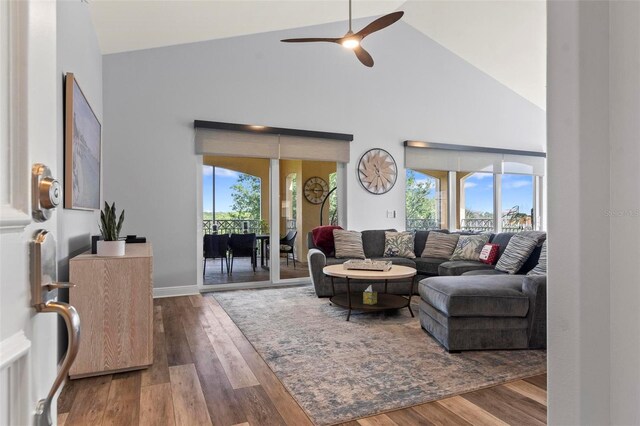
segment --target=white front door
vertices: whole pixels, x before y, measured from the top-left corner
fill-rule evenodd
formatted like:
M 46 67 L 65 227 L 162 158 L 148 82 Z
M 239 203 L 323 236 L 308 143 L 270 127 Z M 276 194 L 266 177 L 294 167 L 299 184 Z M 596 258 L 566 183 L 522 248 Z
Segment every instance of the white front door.
M 37 313 L 32 306 L 30 280 L 30 243 L 36 230 L 45 229 L 56 235 L 56 212 L 47 222 L 37 223 L 31 219 L 31 166 L 35 163 L 43 163 L 50 167 L 54 177 L 61 178 L 62 164 L 57 164 L 56 85 L 62 83 L 56 72 L 56 1 L 23 0 L 19 1 L 2 1 L 0 3 L 0 425 L 33 425 L 37 401 L 47 395 L 57 373 L 57 317 L 51 313 Z

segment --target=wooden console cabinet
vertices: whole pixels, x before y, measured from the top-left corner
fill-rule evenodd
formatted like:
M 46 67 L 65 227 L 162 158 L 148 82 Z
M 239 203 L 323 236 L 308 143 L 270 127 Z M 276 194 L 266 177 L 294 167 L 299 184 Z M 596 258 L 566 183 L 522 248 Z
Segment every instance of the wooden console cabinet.
M 152 249 L 149 243 L 127 244 L 125 257 L 99 257 L 88 252 L 70 259 L 69 281 L 77 286 L 69 290 L 70 304 L 76 308 L 80 317 L 80 347 L 78 355 L 70 370 L 71 379 L 137 369 L 148 367 L 153 363 L 153 346 Z

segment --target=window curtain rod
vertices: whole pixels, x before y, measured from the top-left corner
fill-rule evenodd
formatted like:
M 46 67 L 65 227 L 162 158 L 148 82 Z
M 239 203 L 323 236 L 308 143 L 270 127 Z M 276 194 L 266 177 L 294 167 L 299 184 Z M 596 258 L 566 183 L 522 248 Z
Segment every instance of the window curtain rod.
M 404 147 L 446 150 L 457 151 L 467 151 L 499 154 L 518 155 L 540 157 L 546 158 L 546 153 L 534 151 L 516 150 L 496 148 L 483 147 L 437 143 L 410 140 L 406 140 L 404 143 Z
M 200 129 L 223 130 L 241 132 L 245 132 L 255 134 L 266 134 L 303 137 L 311 138 L 336 140 L 348 142 L 353 141 L 353 134 L 348 134 L 305 130 L 273 127 L 269 126 L 241 124 L 235 123 L 218 122 L 199 120 L 194 120 L 194 129 Z

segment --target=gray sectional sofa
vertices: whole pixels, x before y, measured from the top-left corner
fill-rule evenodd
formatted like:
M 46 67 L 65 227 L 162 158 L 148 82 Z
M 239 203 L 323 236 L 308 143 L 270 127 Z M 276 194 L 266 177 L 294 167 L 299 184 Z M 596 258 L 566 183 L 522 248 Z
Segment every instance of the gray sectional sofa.
M 517 274 L 512 275 L 496 270 L 494 266 L 474 261 L 450 261 L 445 259 L 420 257 L 424 249 L 429 232 L 448 232 L 444 231 L 417 231 L 414 240 L 415 259 L 383 257 L 385 239 L 383 230 L 362 231 L 363 248 L 367 258 L 389 260 L 394 264 L 415 267 L 418 275 L 413 282 L 412 294 L 420 294 L 420 325 L 448 350 L 453 353 L 464 350 L 546 348 L 546 276 L 529 276 L 525 274 L 537 265 L 542 246 L 537 246 Z M 327 256 L 313 245 L 311 232 L 308 236 L 308 263 L 311 277 L 318 297 L 333 296 L 331 282 L 322 272 L 323 266 L 342 263 L 347 260 Z M 491 234 L 489 242 L 500 244 L 499 256 L 501 256 L 514 233 Z M 371 283 L 376 291 L 382 291 L 384 284 L 379 282 L 357 282 L 350 284 L 353 290 L 362 290 Z M 389 285 L 388 292 L 408 295 L 410 282 L 402 284 Z M 335 292 L 346 291 L 346 286 L 338 285 Z
M 391 260 L 394 264 L 414 267 L 417 271 L 417 276 L 412 290 L 412 294 L 418 294 L 418 283 L 424 278 L 436 276 L 458 276 L 471 271 L 486 271 L 486 273 L 501 275 L 506 274 L 495 270 L 493 265 L 489 265 L 478 261 L 468 261 L 464 260 L 450 261 L 446 259 L 426 257 L 420 257 L 424 249 L 429 232 L 449 232 L 445 230 L 431 231 L 416 231 L 414 241 L 414 252 L 417 258 L 413 259 L 398 257 L 383 257 L 385 242 L 385 230 L 364 230 L 362 234 L 363 248 L 366 257 L 376 260 Z M 331 280 L 322 273 L 323 266 L 343 263 L 348 259 L 339 259 L 327 256 L 314 245 L 311 233 L 307 237 L 309 252 L 307 256 L 310 274 L 318 297 L 327 297 L 332 296 Z M 489 241 L 500 245 L 499 255 L 502 255 L 507 244 L 514 233 L 492 234 Z M 537 247 L 517 274 L 525 274 L 537 264 L 541 248 Z M 407 294 L 408 287 L 393 286 L 399 294 Z M 356 290 L 366 287 L 370 283 L 353 283 Z M 337 286 L 335 291 L 344 291 L 345 286 Z M 389 291 L 397 292 L 393 288 Z M 387 231 L 396 231 L 392 228 Z

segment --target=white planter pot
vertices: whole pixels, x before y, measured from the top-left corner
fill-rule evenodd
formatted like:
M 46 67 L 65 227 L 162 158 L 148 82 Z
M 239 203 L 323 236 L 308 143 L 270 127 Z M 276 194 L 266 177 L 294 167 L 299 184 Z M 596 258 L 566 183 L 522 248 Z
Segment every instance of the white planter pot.
M 99 240 L 97 243 L 97 256 L 125 256 L 125 241 L 107 241 Z

